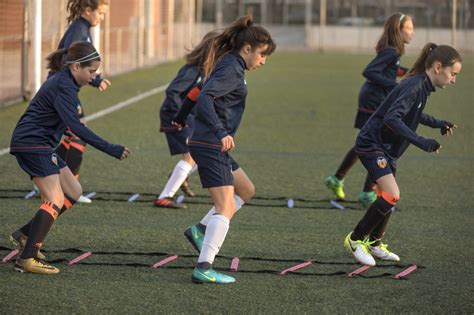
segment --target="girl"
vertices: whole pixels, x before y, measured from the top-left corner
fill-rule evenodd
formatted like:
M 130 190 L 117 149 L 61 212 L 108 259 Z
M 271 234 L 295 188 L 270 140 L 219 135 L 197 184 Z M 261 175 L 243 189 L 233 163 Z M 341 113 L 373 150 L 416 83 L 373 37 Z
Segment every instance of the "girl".
M 389 93 L 396 85 L 396 77 L 404 75 L 407 69 L 400 67 L 400 56 L 404 54 L 404 45 L 410 43 L 414 35 L 412 18 L 400 13 L 395 13 L 386 20 L 383 33 L 376 46 L 377 55 L 368 65 L 364 70 L 363 75 L 367 80 L 361 88 L 359 96 L 359 106 L 355 122 L 355 128 L 360 129 Z M 343 182 L 347 173 L 356 162 L 358 157 L 353 146 L 347 153 L 335 175 L 327 177 L 324 181 L 327 187 L 334 192 L 339 199 L 344 199 Z M 373 189 L 373 183 L 367 175 L 363 190 L 359 195 L 358 200 L 362 207 L 366 208 L 376 199 L 376 195 Z
M 245 16 L 238 19 L 215 39 L 206 61 L 203 73 L 206 82 L 197 101 L 193 132 L 189 141 L 191 157 L 196 161 L 203 188 L 208 188 L 214 203 L 214 208 L 202 219 L 207 227 L 197 238 L 201 238 L 204 232 L 199 258 L 192 275 L 192 281 L 199 283 L 230 283 L 236 280 L 232 277 L 215 272 L 212 268 L 213 261 L 223 243 L 229 227 L 229 223 L 237 208 L 239 208 L 254 195 L 255 190 L 253 184 L 245 173 L 231 157 L 228 152 L 235 147 L 234 136 L 239 126 L 245 106 L 245 101 L 247 90 L 244 71 L 258 68 L 265 64 L 266 57 L 275 51 L 275 45 L 269 33 L 262 27 L 254 25 L 251 16 Z M 195 226 L 190 229 L 195 232 L 200 228 Z M 236 195 L 237 190 L 241 195 Z
M 47 234 L 56 218 L 73 205 L 82 192 L 81 186 L 77 179 L 62 159 L 54 150 L 67 126 L 83 140 L 98 149 L 121 160 L 129 156 L 129 150 L 123 146 L 109 143 L 99 137 L 81 123 L 77 114 L 77 106 L 81 103 L 77 96 L 81 86 L 86 85 L 95 78 L 95 74 L 100 65 L 100 56 L 91 43 L 85 42 L 76 42 L 68 49 L 59 49 L 48 56 L 48 67 L 52 73 L 34 97 L 14 129 L 10 146 L 10 151 L 16 158 L 21 168 L 28 174 L 40 191 L 42 203 L 37 213 L 31 221 L 14 233 L 16 237 L 21 238 L 23 246 L 20 257 L 16 260 L 15 269 L 22 272 L 49 274 L 60 272 L 57 268 L 46 264 L 38 258 L 38 251 L 41 247 Z
M 427 152 L 439 152 L 441 145 L 435 140 L 421 137 L 415 132 L 419 123 L 434 128 L 440 128 L 442 135 L 452 135 L 456 125 L 449 122 L 436 119 L 422 112 L 425 107 L 428 96 L 438 88 L 443 88 L 455 83 L 457 74 L 461 71 L 462 59 L 458 52 L 450 46 L 440 45 L 430 43 L 425 46 L 406 79 L 401 82 L 387 97 L 362 128 L 356 140 L 355 149 L 362 163 L 371 177 L 378 185 L 378 196 L 354 230 L 345 239 L 344 243 L 346 247 L 360 263 L 371 266 L 375 265 L 374 257 L 384 260 L 399 261 L 399 256 L 389 251 L 381 241 L 385 231 L 392 209 L 400 198 L 399 188 L 395 179 L 396 161 L 405 151 L 410 143 Z
M 86 41 L 92 43 L 92 38 L 90 32 L 90 28 L 99 25 L 104 18 L 104 16 L 108 9 L 108 0 L 69 0 L 67 4 L 67 9 L 70 13 L 67 20 L 70 24 L 59 44 L 58 49 L 68 49 L 74 41 Z M 78 137 L 67 130 L 63 139 L 57 149 L 56 152 L 66 163 L 74 175 L 79 178 L 79 173 L 83 158 L 82 156 L 86 149 L 86 143 Z M 100 92 L 105 91 L 110 84 L 110 81 L 101 77 L 98 73 L 96 76 L 89 84 L 99 89 Z M 83 107 L 80 104 L 77 109 L 82 122 L 84 117 Z M 90 203 L 90 199 L 84 196 L 80 196 L 77 202 Z
M 181 118 L 181 115 L 187 116 L 188 112 L 183 112 L 179 117 L 175 118 L 183 105 L 186 109 L 186 104 L 182 104 L 187 100 L 194 103 L 199 95 L 200 89 L 197 85 L 202 84 L 202 72 L 209 49 L 218 32 L 209 32 L 204 37 L 200 44 L 191 51 L 185 57 L 187 63 L 180 69 L 177 75 L 166 90 L 166 97 L 160 109 L 160 120 L 161 122 L 160 131 L 165 133 L 171 155 L 182 154 L 182 158 L 176 165 L 163 190 L 153 203 L 156 207 L 175 208 L 186 208 L 185 204 L 176 202 L 172 199 L 179 187 L 190 197 L 196 196 L 190 189 L 186 179 L 190 174 L 196 170 L 195 162 L 189 153 L 189 149 L 187 145 L 187 140 L 190 134 L 193 117 L 187 119 Z M 180 126 L 173 124 L 173 119 L 180 122 Z

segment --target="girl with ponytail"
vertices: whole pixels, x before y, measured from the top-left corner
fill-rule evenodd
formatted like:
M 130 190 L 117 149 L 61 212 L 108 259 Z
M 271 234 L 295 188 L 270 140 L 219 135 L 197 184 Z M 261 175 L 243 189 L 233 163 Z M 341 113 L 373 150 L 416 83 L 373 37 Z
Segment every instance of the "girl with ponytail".
M 69 24 L 68 28 L 60 41 L 58 49 L 68 49 L 75 41 L 84 41 L 92 43 L 92 39 L 90 31 L 91 27 L 98 26 L 104 18 L 104 16 L 108 10 L 109 0 L 68 0 L 67 5 L 67 10 L 69 14 L 67 21 Z M 79 174 L 83 159 L 83 155 L 86 150 L 86 143 L 76 136 L 67 131 L 56 151 L 57 154 L 63 158 L 75 176 L 79 178 Z M 97 74 L 89 84 L 102 92 L 106 90 L 111 85 L 110 81 Z M 84 109 L 82 105 L 78 105 L 78 114 L 84 123 Z M 77 202 L 86 203 L 91 203 L 90 199 L 81 195 Z
M 383 260 L 400 261 L 399 256 L 389 251 L 387 245 L 381 242 L 392 210 L 400 198 L 400 190 L 395 179 L 396 163 L 411 143 L 427 152 L 439 152 L 442 147 L 435 139 L 424 138 L 416 133 L 417 128 L 420 123 L 427 126 L 440 129 L 441 135 L 446 136 L 452 135 L 456 125 L 448 121 L 437 119 L 423 112 L 430 94 L 438 88 L 442 89 L 455 83 L 457 74 L 461 71 L 462 59 L 458 52 L 450 46 L 429 43 L 423 49 L 414 66 L 408 73 L 408 77 L 395 87 L 362 128 L 356 140 L 355 149 L 362 163 L 367 170 L 372 180 L 376 182 L 378 187 L 377 198 L 368 209 L 353 231 L 347 235 L 344 243 L 346 247 L 360 263 L 371 266 L 375 265 L 374 257 Z
M 385 23 L 383 33 L 378 41 L 375 49 L 377 54 L 375 58 L 369 63 L 363 72 L 363 76 L 368 80 L 363 85 L 359 93 L 358 108 L 357 115 L 355 121 L 355 128 L 360 129 L 389 93 L 396 85 L 396 80 L 397 76 L 403 76 L 407 69 L 400 66 L 400 57 L 404 54 L 405 50 L 404 45 L 410 43 L 414 35 L 412 18 L 402 13 L 395 13 L 388 18 Z M 348 172 L 357 161 L 358 157 L 353 146 L 346 154 L 335 174 L 327 177 L 324 181 L 327 187 L 334 192 L 337 198 L 341 199 L 345 199 L 344 186 L 343 181 Z M 367 175 L 364 187 L 358 197 L 359 204 L 365 209 L 376 199 L 376 195 L 373 189 L 374 184 Z
M 246 174 L 229 153 L 235 146 L 234 137 L 243 115 L 247 93 L 247 84 L 245 78 L 245 70 L 257 69 L 265 64 L 267 57 L 275 51 L 275 44 L 269 32 L 260 26 L 254 25 L 251 16 L 245 16 L 238 19 L 215 38 L 204 63 L 203 75 L 206 80 L 197 100 L 193 131 L 188 143 L 191 155 L 197 164 L 202 187 L 209 189 L 214 205 L 199 223 L 190 227 L 185 231 L 185 235 L 191 243 L 200 253 L 196 267 L 192 275 L 192 281 L 200 283 L 234 283 L 234 278 L 217 272 L 212 269 L 212 264 L 223 243 L 229 228 L 229 224 L 235 212 L 253 197 L 256 189 Z
M 48 56 L 48 68 L 54 72 L 43 84 L 31 101 L 25 112 L 14 129 L 10 145 L 10 153 L 15 156 L 20 166 L 30 177 L 39 190 L 41 196 L 42 204 L 33 219 L 12 234 L 12 240 L 17 242 L 21 253 L 15 264 L 15 269 L 21 272 L 26 272 L 46 274 L 58 273 L 60 270 L 43 262 L 44 256 L 39 251 L 54 221 L 60 215 L 74 204 L 82 193 L 82 187 L 63 159 L 55 153 L 55 149 L 59 142 L 66 128 L 97 149 L 121 160 L 129 156 L 129 150 L 123 146 L 109 143 L 98 136 L 82 124 L 77 114 L 77 107 L 80 102 L 78 94 L 81 87 L 88 84 L 95 76 L 101 60 L 100 56 L 91 43 L 87 42 L 76 42 L 68 49 L 59 49 Z

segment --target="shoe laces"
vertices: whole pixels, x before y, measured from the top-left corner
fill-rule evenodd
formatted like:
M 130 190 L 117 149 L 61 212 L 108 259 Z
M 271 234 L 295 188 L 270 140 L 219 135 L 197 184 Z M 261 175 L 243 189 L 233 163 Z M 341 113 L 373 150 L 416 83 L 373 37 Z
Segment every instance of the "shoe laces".
M 351 242 L 353 242 L 359 245 L 362 250 L 364 254 L 369 255 L 370 255 L 369 250 L 369 243 L 370 243 L 368 239 L 360 240 L 355 241 L 351 240 Z
M 388 250 L 388 244 L 383 243 L 379 240 L 370 241 L 368 238 L 364 241 L 366 242 L 368 246 L 372 246 L 375 242 L 379 241 L 380 242 L 379 245 L 375 246 L 374 247 L 378 249 L 387 254 L 388 254 L 392 253 Z

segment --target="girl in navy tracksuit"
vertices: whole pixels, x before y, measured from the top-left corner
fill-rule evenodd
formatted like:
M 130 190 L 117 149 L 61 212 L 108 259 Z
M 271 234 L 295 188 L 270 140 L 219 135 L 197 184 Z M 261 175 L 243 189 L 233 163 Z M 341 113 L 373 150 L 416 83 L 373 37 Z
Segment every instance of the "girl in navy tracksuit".
M 70 24 L 59 44 L 58 49 L 67 49 L 76 41 L 86 41 L 92 43 L 90 28 L 99 25 L 108 9 L 108 0 L 68 0 L 67 9 L 70 14 L 67 19 Z M 72 134 L 67 130 L 61 142 L 56 151 L 59 156 L 64 160 L 75 176 L 79 177 L 79 173 L 83 158 L 83 154 L 86 149 L 86 143 L 78 137 Z M 110 81 L 101 77 L 98 73 L 95 78 L 88 84 L 99 89 L 99 91 L 105 91 L 110 84 Z M 84 117 L 84 111 L 82 106 L 78 106 L 77 110 L 82 121 Z M 87 197 L 81 196 L 77 202 L 92 202 Z
M 77 111 L 80 101 L 77 96 L 81 86 L 86 85 L 95 78 L 95 73 L 100 64 L 100 56 L 91 43 L 85 42 L 76 42 L 68 49 L 60 49 L 52 53 L 48 58 L 49 63 L 48 67 L 52 73 L 31 101 L 28 107 L 14 129 L 9 150 L 16 158 L 21 168 L 28 174 L 40 191 L 42 202 L 40 208 L 32 220 L 11 235 L 20 243 L 22 252 L 15 265 L 16 269 L 23 272 L 42 273 L 55 273 L 60 272 L 57 268 L 46 264 L 39 259 L 38 252 L 51 226 L 58 216 L 73 205 L 82 192 L 80 183 L 60 156 L 55 153 L 55 148 L 59 143 L 62 135 L 67 128 L 86 142 L 100 150 L 118 159 L 125 159 L 129 153 L 128 149 L 120 145 L 111 144 L 97 136 L 80 121 Z
M 223 243 L 229 227 L 229 223 L 236 210 L 240 207 L 254 195 L 255 188 L 245 173 L 232 158 L 228 152 L 235 147 L 234 136 L 241 121 L 245 106 L 247 88 L 244 74 L 245 70 L 256 69 L 264 64 L 267 56 L 275 51 L 275 45 L 269 33 L 264 28 L 254 25 L 250 16 L 246 16 L 238 19 L 218 36 L 211 47 L 204 69 L 204 78 L 208 78 L 197 100 L 193 131 L 189 141 L 190 152 L 192 157 L 198 165 L 198 170 L 203 188 L 208 188 L 215 206 L 204 218 L 206 224 L 191 227 L 194 236 L 190 240 L 195 247 L 201 250 L 196 267 L 192 275 L 192 281 L 202 283 L 226 283 L 235 282 L 234 278 L 215 272 L 211 267 L 215 257 Z M 207 226 L 203 232 L 203 226 Z
M 210 32 L 204 36 L 200 44 L 185 56 L 187 63 L 179 70 L 177 75 L 170 84 L 166 91 L 166 97 L 160 109 L 160 131 L 165 133 L 171 155 L 182 154 L 182 159 L 177 163 L 166 184 L 163 190 L 153 203 L 156 207 L 175 208 L 186 208 L 185 203 L 177 203 L 172 199 L 179 187 L 190 197 L 195 196 L 187 182 L 187 178 L 196 168 L 195 163 L 190 154 L 187 142 L 192 127 L 193 115 L 188 116 L 200 92 L 200 87 L 202 83 L 202 70 L 210 47 L 218 32 Z
M 400 198 L 399 188 L 395 179 L 396 161 L 405 151 L 410 143 L 427 152 L 439 152 L 441 146 L 436 140 L 424 138 L 415 132 L 420 123 L 427 126 L 440 129 L 442 135 L 451 135 L 456 126 L 448 121 L 439 120 L 423 113 L 429 95 L 437 88 L 443 88 L 455 83 L 456 75 L 461 71 L 462 58 L 453 47 L 429 43 L 424 48 L 407 77 L 391 92 L 362 128 L 356 140 L 355 149 L 362 163 L 371 177 L 378 184 L 377 198 L 368 209 L 364 216 L 355 228 L 345 239 L 345 245 L 358 261 L 367 265 L 375 265 L 374 255 L 377 259 L 399 261 L 399 256 L 389 251 L 381 241 L 385 231 L 392 209 Z
M 384 31 L 376 46 L 377 55 L 367 66 L 363 72 L 363 76 L 368 80 L 363 85 L 359 94 L 359 103 L 357 115 L 355 121 L 355 128 L 361 129 L 370 116 L 378 107 L 393 88 L 397 85 L 396 80 L 397 75 L 403 76 L 407 69 L 400 67 L 400 56 L 404 54 L 404 45 L 410 43 L 414 35 L 412 18 L 400 13 L 396 13 L 389 17 L 384 24 Z M 347 153 L 344 159 L 335 174 L 326 178 L 325 181 L 326 186 L 334 192 L 339 199 L 344 199 L 343 182 L 347 173 L 358 159 L 354 146 Z M 359 195 L 358 199 L 363 208 L 367 207 L 376 199 L 376 195 L 373 190 L 373 183 L 367 175 L 363 190 Z

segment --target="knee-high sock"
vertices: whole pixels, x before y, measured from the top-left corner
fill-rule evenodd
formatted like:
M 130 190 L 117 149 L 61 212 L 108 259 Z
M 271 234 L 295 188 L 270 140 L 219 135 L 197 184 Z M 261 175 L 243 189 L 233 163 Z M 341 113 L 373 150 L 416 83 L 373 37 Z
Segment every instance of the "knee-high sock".
M 363 192 L 369 192 L 373 191 L 376 184 L 374 182 L 369 174 L 367 173 L 364 185 Z
M 173 172 L 160 195 L 159 194 L 159 199 L 169 197 L 173 197 L 184 181 L 185 181 L 193 167 L 193 166 L 184 160 L 180 160 L 176 165 Z
M 366 236 L 371 234 L 373 230 L 377 227 L 379 223 L 383 221 L 390 212 L 393 205 L 386 201 L 382 198 L 378 197 L 374 203 L 368 208 L 363 218 L 359 222 L 352 234 L 351 239 L 354 240 L 363 240 Z
M 50 202 L 44 202 L 38 211 L 33 219 L 31 224 L 30 231 L 25 247 L 20 257 L 22 259 L 24 259 L 36 257 L 38 251 L 41 247 L 53 223 L 57 217 L 60 211 L 60 208 Z
M 198 263 L 206 262 L 212 264 L 224 241 L 229 228 L 229 219 L 223 215 L 215 213 L 209 221 L 204 238 L 202 248 L 198 259 Z
M 69 196 L 70 195 L 65 194 L 64 204 L 60 211 L 59 210 L 58 216 L 62 215 L 65 211 L 73 206 L 76 202 L 76 200 Z M 33 220 L 32 218 L 29 222 L 22 227 L 20 229 L 23 234 L 27 236 L 29 235 L 30 230 Z
M 369 240 L 371 241 L 375 241 L 376 242 L 371 245 L 374 246 L 378 246 L 385 233 L 386 228 L 390 217 L 392 213 L 392 211 L 390 211 L 385 217 L 374 229 L 370 235 Z
M 357 154 L 355 151 L 355 147 L 352 147 L 347 153 L 341 164 L 337 170 L 335 176 L 340 180 L 341 180 L 345 177 L 347 173 L 357 161 L 359 159 Z
M 188 176 L 195 172 L 196 171 L 198 167 L 196 163 L 189 172 L 188 175 Z
M 68 151 L 66 162 L 71 171 L 74 175 L 78 175 L 80 170 L 81 164 L 82 166 L 83 154 L 86 149 L 86 143 L 80 139 L 78 138 L 73 138 L 70 143 L 70 147 Z
M 216 213 L 215 208 L 216 207 L 212 207 L 209 211 L 201 220 L 198 225 L 205 234 L 207 228 L 206 227 L 208 224 L 213 215 Z M 234 201 L 236 209 L 235 211 L 237 212 L 245 203 L 243 199 L 242 199 L 236 194 L 234 194 Z

